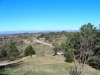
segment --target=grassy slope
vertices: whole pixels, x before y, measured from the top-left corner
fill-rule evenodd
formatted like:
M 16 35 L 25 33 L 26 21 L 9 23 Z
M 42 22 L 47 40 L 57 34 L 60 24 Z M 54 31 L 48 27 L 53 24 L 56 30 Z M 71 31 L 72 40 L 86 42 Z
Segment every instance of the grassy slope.
M 64 62 L 64 58 L 61 56 L 53 56 L 49 54 L 50 55 L 47 55 L 43 57 L 39 57 L 35 55 L 33 57 L 26 59 L 18 65 L 12 67 L 8 67 L 6 72 L 4 72 L 5 74 L 14 75 L 26 75 L 24 74 L 29 75 L 52 75 L 50 74 L 55 75 L 65 75 L 63 74 L 67 75 L 65 74 L 69 72 L 65 72 L 61 71 L 63 69 L 61 68 L 66 68 L 70 66 L 66 65 L 68 64 Z M 15 72 L 13 71 L 18 69 L 20 69 L 22 70 L 18 72 L 18 71 Z M 28 70 L 31 70 L 29 73 Z M 38 70 L 38 72 L 35 71 Z M 9 68 L 9 72 L 8 70 Z
M 23 60 L 24 61 L 20 60 L 22 59 L 18 60 L 15 61 L 21 61 L 22 62 L 12 67 L 5 68 L 8 70 L 5 72 L 3 72 L 3 74 L 16 75 L 70 75 L 68 71 L 69 69 L 70 71 L 70 66 L 72 66 L 75 64 L 71 63 L 67 63 L 63 60 L 65 60 L 64 57 L 60 56 L 54 56 L 51 54 L 47 54 L 49 55 L 46 55 L 42 57 L 38 57 L 37 55 L 33 55 L 33 56 L 27 59 Z M 85 75 L 99 75 L 100 72 L 98 71 L 93 69 L 93 71 L 91 71 L 83 73 Z M 85 64 L 85 68 L 88 69 L 88 68 L 92 69 L 92 68 L 86 65 Z

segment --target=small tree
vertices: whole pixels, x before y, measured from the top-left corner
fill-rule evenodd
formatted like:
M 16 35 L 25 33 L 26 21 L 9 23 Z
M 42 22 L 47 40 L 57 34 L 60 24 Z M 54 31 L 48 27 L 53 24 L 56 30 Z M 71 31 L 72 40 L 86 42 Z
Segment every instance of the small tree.
M 0 49 L 0 59 L 2 57 L 6 57 L 7 55 L 7 54 L 6 50 L 2 47 Z
M 66 55 L 65 53 L 66 62 L 71 62 L 69 63 L 74 62 L 74 60 L 71 50 L 67 50 Z
M 65 45 L 65 57 L 67 62 L 74 62 L 73 52 L 74 48 L 77 44 L 76 43 L 76 37 L 75 39 L 76 33 L 70 33 L 67 38 Z
M 61 50 L 64 52 L 65 52 L 65 48 L 66 48 L 65 42 L 62 42 L 60 48 L 61 46 Z
M 7 55 L 10 56 L 14 56 L 18 55 L 18 51 L 17 47 L 16 47 L 14 42 L 12 41 L 14 40 L 10 40 L 8 44 L 6 45 L 8 46 L 5 46 L 7 51 Z
M 23 45 L 23 41 L 22 40 L 19 42 L 21 46 Z
M 31 45 L 27 46 L 27 47 L 24 52 L 25 57 L 26 56 L 30 56 L 28 55 L 32 56 L 32 54 L 35 54 L 35 50 L 33 49 Z
M 54 42 L 53 45 L 54 47 L 53 49 L 54 53 L 54 57 L 60 49 L 60 47 L 58 43 L 56 42 Z

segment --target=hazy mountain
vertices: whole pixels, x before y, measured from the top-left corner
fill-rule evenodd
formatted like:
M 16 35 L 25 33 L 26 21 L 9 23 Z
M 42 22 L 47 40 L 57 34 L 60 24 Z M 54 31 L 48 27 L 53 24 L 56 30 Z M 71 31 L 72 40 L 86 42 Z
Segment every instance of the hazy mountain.
M 49 31 L 51 30 L 47 31 L 39 30 L 36 30 L 32 31 L 0 31 L 0 35 L 9 35 L 14 34 L 27 33 L 44 33 L 55 32 L 59 32 L 63 31 L 72 32 L 79 31 L 77 30 L 53 30 Z

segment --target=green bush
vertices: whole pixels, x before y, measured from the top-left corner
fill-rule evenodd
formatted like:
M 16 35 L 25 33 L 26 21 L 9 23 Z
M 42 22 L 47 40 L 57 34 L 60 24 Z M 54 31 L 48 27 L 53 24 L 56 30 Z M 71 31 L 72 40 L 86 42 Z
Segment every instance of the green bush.
M 65 55 L 66 61 L 67 62 L 71 62 L 69 63 L 74 62 L 74 60 L 72 52 L 69 50 L 68 50 Z
M 8 46 L 5 46 L 7 51 L 7 55 L 10 56 L 17 56 L 19 52 L 18 51 L 17 47 L 16 47 L 14 42 L 12 41 L 14 40 L 10 40 L 7 45 Z
M 17 55 L 18 57 L 19 52 L 16 46 L 15 47 L 15 42 L 14 44 L 13 40 L 10 40 L 8 43 L 3 46 L 0 47 L 0 58 L 6 57 L 9 58 L 14 57 L 15 60 Z
M 8 56 L 7 55 L 7 54 L 6 50 L 2 49 L 0 49 L 0 58 Z
M 32 54 L 35 54 L 35 50 L 33 49 L 31 45 L 27 46 L 27 47 L 24 52 L 24 56 L 28 56 L 31 55 L 32 57 Z

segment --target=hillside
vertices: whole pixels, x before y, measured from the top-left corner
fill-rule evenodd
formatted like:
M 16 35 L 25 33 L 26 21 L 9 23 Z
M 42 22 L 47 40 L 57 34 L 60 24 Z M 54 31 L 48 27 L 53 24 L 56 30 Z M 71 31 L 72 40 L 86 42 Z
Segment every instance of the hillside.
M 9 62 L 10 59 L 9 58 L 7 63 L 10 63 L 10 65 L 7 65 L 3 67 L 5 68 L 0 67 L 1 68 L 0 70 L 0 74 L 5 75 L 71 75 L 71 74 L 73 71 L 73 67 L 75 67 L 74 63 L 73 62 L 71 63 L 66 62 L 66 58 L 65 57 L 60 55 L 55 55 L 54 57 L 54 53 L 53 49 L 54 51 L 53 47 L 54 49 L 53 43 L 56 42 L 59 44 L 58 47 L 59 50 L 61 50 L 61 43 L 66 41 L 68 34 L 72 34 L 74 33 L 60 32 L 62 33 L 56 32 L 58 33 L 51 33 L 53 32 L 46 34 L 20 34 L 8 36 L 2 36 L 0 37 L 1 41 L 0 40 L 1 44 L 0 46 L 5 45 L 7 43 L 9 43 L 9 40 L 13 40 L 16 47 L 17 47 L 20 53 L 21 49 L 23 51 L 17 56 L 15 58 L 12 62 L 12 60 Z M 85 64 L 84 67 L 84 72 L 83 70 L 82 75 L 100 75 L 100 70 L 97 70 L 93 68 L 88 65 Z M 32 57 L 28 56 L 24 56 L 24 51 L 28 45 L 31 45 L 35 51 L 35 55 L 32 55 Z M 6 59 L 3 58 L 1 59 L 0 60 L 2 61 Z M 20 56 L 21 55 L 20 59 L 18 56 Z M 72 37 L 71 35 L 70 39 Z M 77 64 L 78 66 L 78 61 Z M 5 63 L 4 61 L 3 63 Z M 77 59 L 76 60 L 77 62 Z
M 6 71 L 2 72 L 2 74 L 13 75 L 70 75 L 71 67 L 72 65 L 73 67 L 74 63 L 67 63 L 65 62 L 65 58 L 61 56 L 54 56 L 51 54 L 46 54 L 46 55 L 41 57 L 41 56 L 34 55 L 31 57 L 27 57 L 29 58 L 22 60 L 24 59 L 16 60 L 17 62 L 20 61 L 19 63 L 13 65 L 7 66 L 5 68 Z M 85 75 L 100 75 L 100 71 L 98 71 L 92 68 L 87 65 L 85 65 L 85 71 L 82 73 Z

